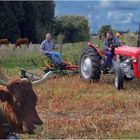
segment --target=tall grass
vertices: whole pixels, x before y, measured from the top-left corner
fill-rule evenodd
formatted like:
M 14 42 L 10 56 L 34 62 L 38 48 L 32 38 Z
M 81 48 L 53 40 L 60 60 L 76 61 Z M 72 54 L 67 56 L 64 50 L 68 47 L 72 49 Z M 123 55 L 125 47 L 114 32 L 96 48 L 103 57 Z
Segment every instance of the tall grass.
M 21 67 L 25 68 L 32 69 L 36 68 L 33 64 L 31 60 L 37 60 L 38 62 L 37 64 L 39 64 L 39 62 L 40 58 L 44 55 L 40 56 L 41 54 L 39 49 L 39 45 L 33 45 L 32 48 L 25 48 L 17 49 L 13 51 L 12 50 L 8 48 L 9 49 L 1 49 L 0 52 L 0 65 L 7 69 L 13 69 L 17 67 Z M 62 48 L 62 56 L 64 60 L 66 60 L 74 62 L 78 62 L 78 61 L 80 54 L 81 50 L 87 45 L 84 43 L 76 43 L 74 44 L 64 44 Z M 57 46 L 59 46 L 58 44 Z
M 61 53 L 62 53 L 62 56 L 64 60 L 66 60 L 76 63 L 78 63 L 80 55 L 82 49 L 87 46 L 87 43 L 85 42 L 86 43 L 82 42 L 80 43 L 66 44 L 63 45 Z
M 24 67 L 28 67 L 32 66 L 31 59 L 37 57 L 39 54 L 38 48 L 35 45 L 33 49 L 31 48 L 32 49 L 27 49 L 21 48 L 23 49 L 17 49 L 13 51 L 12 50 L 8 48 L 6 49 L 0 50 L 0 62 L 1 66 L 2 66 L 6 68 L 11 68 L 13 69 L 18 66 Z
M 34 45 L 30 48 L 27 48 L 17 49 L 13 51 L 12 50 L 8 48 L 9 49 L 0 49 L 0 65 L 4 67 L 9 69 L 10 68 L 12 69 L 18 66 L 26 68 L 28 67 L 32 69 L 35 67 L 31 61 L 32 59 L 36 59 L 40 54 L 39 45 Z M 66 60 L 75 63 L 75 62 L 78 63 L 79 57 L 82 49 L 87 46 L 87 43 L 85 42 L 81 42 L 79 43 L 75 43 L 63 44 L 61 53 L 62 53 L 63 60 Z M 122 35 L 120 39 L 125 42 L 129 45 L 132 46 L 136 46 L 136 36 L 133 34 L 127 34 L 123 36 Z M 95 39 L 91 39 L 91 42 L 95 45 L 101 50 L 103 47 L 103 40 Z M 61 45 L 57 44 L 58 47 Z

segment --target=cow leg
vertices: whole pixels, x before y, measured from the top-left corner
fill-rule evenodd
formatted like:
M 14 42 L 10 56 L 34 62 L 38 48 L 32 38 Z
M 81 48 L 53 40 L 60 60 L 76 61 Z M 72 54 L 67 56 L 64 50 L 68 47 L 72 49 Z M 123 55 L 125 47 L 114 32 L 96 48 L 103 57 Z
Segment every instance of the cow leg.
M 0 125 L 0 139 L 4 139 L 6 137 L 5 134 L 4 130 L 1 124 Z
M 29 44 L 25 44 L 27 45 L 27 48 L 29 48 Z

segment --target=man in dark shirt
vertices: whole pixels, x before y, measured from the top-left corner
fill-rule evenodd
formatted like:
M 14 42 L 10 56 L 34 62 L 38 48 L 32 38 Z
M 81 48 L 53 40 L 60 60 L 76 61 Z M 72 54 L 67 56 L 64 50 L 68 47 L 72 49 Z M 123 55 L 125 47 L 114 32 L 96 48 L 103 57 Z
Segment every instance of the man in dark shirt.
M 107 57 L 107 66 L 110 70 L 112 66 L 112 59 L 114 55 L 114 47 L 116 46 L 120 46 L 121 44 L 121 42 L 115 37 L 111 31 L 108 31 L 106 35 L 106 39 L 105 37 L 104 41 L 103 45 L 104 43 L 104 49 L 106 53 Z

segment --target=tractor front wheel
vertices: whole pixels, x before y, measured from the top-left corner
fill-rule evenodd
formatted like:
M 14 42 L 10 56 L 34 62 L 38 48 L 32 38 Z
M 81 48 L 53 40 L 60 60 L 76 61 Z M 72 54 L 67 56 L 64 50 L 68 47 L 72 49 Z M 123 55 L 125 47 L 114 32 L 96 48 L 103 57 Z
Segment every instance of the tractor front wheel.
M 116 89 L 121 90 L 119 89 L 123 89 L 123 87 L 124 75 L 122 70 L 120 66 L 117 66 L 115 72 L 115 85 Z

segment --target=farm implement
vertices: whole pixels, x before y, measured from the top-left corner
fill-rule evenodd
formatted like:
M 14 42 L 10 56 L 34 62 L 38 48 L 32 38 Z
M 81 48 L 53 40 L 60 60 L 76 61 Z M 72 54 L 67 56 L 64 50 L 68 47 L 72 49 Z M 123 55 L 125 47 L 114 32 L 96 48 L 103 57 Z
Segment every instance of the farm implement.
M 41 69 L 46 73 L 50 71 L 53 71 L 54 74 L 63 75 L 61 76 L 68 75 L 72 75 L 78 73 L 78 66 L 71 64 L 73 63 L 69 61 L 71 60 L 63 60 L 63 63 L 61 65 L 54 63 L 50 55 L 48 53 L 47 55 L 42 57 L 42 55 L 39 63 L 39 68 Z M 32 63 L 37 66 L 36 61 L 37 63 L 37 60 L 33 60 L 32 58 Z
M 70 75 L 74 75 L 78 73 L 78 66 L 73 64 L 68 60 L 62 61 L 64 62 L 60 65 L 57 64 L 53 62 L 53 61 L 50 55 L 49 54 L 45 55 L 41 55 L 33 59 L 31 59 L 32 64 L 34 65 L 34 69 L 39 69 L 39 71 L 43 72 L 45 74 L 44 77 L 46 74 L 50 74 L 51 71 L 51 74 L 57 76 L 55 75 L 61 76 Z M 20 67 L 17 68 L 20 69 L 20 77 L 23 78 L 27 78 L 31 80 L 31 81 L 35 81 L 41 79 L 42 77 L 38 74 L 36 74 L 33 72 Z

